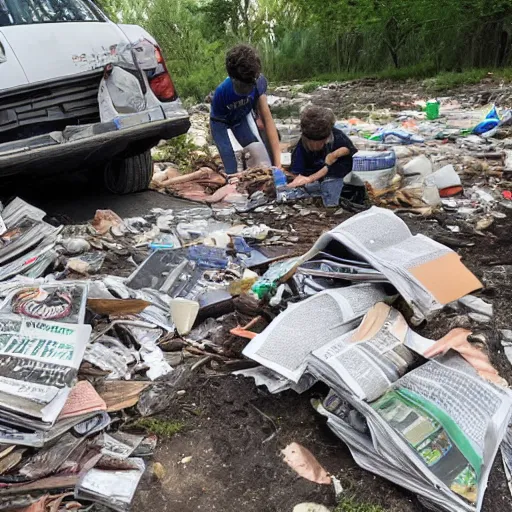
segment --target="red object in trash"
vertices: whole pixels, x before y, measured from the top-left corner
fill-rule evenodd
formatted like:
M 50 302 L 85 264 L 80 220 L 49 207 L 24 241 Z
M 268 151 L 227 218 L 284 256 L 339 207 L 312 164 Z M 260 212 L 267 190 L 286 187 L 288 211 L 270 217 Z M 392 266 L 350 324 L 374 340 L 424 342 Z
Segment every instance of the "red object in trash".
M 502 192 L 502 196 L 506 199 L 508 200 L 512 200 L 512 192 L 508 190 L 506 190 Z
M 461 186 L 452 186 L 454 187 L 449 187 L 439 190 L 439 193 L 440 197 L 451 197 L 463 192 L 463 187 Z

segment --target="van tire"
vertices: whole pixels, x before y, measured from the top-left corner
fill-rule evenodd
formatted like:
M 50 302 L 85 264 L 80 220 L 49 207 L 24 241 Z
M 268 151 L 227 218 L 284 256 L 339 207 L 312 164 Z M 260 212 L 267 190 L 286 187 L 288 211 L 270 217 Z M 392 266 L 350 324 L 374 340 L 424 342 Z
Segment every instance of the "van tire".
M 153 165 L 150 149 L 144 152 L 127 158 L 115 159 L 110 162 L 105 166 L 104 173 L 104 182 L 107 189 L 114 194 L 128 194 L 145 190 L 149 187 L 153 174 Z

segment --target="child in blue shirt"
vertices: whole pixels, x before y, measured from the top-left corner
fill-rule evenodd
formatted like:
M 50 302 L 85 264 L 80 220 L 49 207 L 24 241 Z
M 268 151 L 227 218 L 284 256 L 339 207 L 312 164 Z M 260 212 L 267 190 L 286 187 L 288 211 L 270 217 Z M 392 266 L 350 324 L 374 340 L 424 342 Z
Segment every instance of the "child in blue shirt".
M 293 151 L 292 156 L 291 172 L 298 176 L 287 186 L 291 188 L 303 187 L 303 192 L 297 194 L 297 198 L 311 196 L 321 196 L 326 207 L 333 207 L 338 205 L 344 184 L 344 178 L 351 173 L 353 155 L 358 151 L 349 138 L 340 130 L 334 127 L 335 117 L 330 109 L 316 106 L 312 106 L 305 109 L 301 116 L 301 138 Z
M 261 73 L 261 61 L 255 49 L 247 45 L 238 45 L 230 50 L 226 56 L 226 68 L 229 76 L 216 88 L 211 105 L 210 126 L 213 139 L 219 151 L 227 174 L 233 174 L 237 172 L 237 164 L 233 148 L 228 135 L 229 128 L 242 147 L 246 147 L 252 143 L 260 141 L 250 125 L 248 116 L 252 116 L 256 110 L 263 123 L 265 132 L 272 152 L 272 159 L 275 166 L 280 168 L 280 148 L 278 134 L 267 101 L 267 80 Z

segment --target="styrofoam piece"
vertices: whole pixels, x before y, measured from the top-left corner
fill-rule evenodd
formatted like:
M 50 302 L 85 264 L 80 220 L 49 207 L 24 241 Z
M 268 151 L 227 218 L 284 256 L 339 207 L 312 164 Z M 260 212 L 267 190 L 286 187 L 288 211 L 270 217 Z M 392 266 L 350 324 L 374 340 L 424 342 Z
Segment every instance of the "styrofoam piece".
M 432 173 L 433 169 L 432 164 L 428 158 L 424 155 L 421 155 L 414 158 L 403 166 L 403 173 L 405 177 L 414 176 L 420 176 L 424 177 Z
M 449 164 L 434 172 L 432 176 L 435 186 L 440 190 L 451 187 L 459 186 L 461 185 L 461 181 L 460 177 L 454 169 L 453 165 Z

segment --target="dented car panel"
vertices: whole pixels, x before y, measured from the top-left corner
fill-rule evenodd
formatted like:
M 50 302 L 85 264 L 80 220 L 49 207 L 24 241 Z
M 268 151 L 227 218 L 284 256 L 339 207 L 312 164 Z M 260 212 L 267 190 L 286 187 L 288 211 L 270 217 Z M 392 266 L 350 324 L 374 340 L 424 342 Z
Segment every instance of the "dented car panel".
M 133 25 L 120 26 L 110 21 L 90 0 L 48 0 L 44 11 L 34 9 L 32 4 L 19 0 L 4 0 L 4 8 L 0 17 L 0 176 L 32 171 L 43 172 L 46 167 L 54 171 L 69 171 L 90 166 L 107 166 L 115 160 L 118 171 L 115 180 L 123 194 L 128 191 L 118 176 L 124 173 L 123 160 L 137 158 L 163 139 L 167 139 L 186 133 L 190 125 L 187 114 L 176 94 L 173 82 L 156 42 L 143 28 Z M 146 165 L 143 182 L 149 184 L 152 170 Z M 62 1 L 67 2 L 66 9 L 61 9 Z M 130 178 L 125 183 L 135 182 Z
M 28 80 L 19 61 L 15 55 L 9 43 L 3 34 L 2 30 L 0 30 L 0 90 L 15 87 L 22 86 L 28 84 Z

